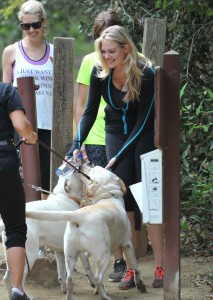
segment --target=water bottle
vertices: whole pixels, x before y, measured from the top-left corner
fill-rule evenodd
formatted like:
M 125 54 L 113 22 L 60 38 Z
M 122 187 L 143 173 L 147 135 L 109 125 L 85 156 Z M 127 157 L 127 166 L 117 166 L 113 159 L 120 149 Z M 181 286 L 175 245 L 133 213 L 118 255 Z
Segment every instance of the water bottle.
M 74 168 L 70 165 L 67 163 L 62 164 L 60 167 L 57 168 L 55 172 L 58 177 L 60 177 L 68 175 L 69 173 L 74 171 Z M 77 167 L 78 165 L 79 164 L 75 164 L 73 163 L 73 159 L 72 157 L 68 159 L 68 162 L 72 164 L 72 165 Z M 83 157 L 81 153 L 79 153 L 77 157 L 77 160 L 80 161 Z

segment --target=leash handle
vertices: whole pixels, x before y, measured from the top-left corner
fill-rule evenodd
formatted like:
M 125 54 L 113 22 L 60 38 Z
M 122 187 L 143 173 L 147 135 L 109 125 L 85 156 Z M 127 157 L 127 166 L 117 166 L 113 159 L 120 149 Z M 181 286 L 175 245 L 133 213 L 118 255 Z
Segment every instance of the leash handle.
M 24 144 L 25 138 L 22 138 L 15 146 L 15 148 L 18 148 L 23 142 Z

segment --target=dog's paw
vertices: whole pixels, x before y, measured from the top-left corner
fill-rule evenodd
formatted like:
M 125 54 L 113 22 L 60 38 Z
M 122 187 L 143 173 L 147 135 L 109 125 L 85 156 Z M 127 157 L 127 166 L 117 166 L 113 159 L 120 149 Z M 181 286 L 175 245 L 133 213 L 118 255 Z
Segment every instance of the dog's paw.
M 96 295 L 98 295 L 99 294 L 96 286 L 94 289 L 94 290 L 93 294 Z

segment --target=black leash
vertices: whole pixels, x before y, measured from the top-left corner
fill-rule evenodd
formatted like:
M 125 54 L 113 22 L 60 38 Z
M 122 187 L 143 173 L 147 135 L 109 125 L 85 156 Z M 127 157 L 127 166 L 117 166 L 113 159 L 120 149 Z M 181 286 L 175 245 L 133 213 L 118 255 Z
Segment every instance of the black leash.
M 80 173 L 88 179 L 88 180 L 93 181 L 88 175 L 84 173 L 78 168 L 63 157 L 54 150 L 51 148 L 46 144 L 43 141 L 37 140 L 37 144 L 38 143 L 48 150 L 55 154 L 57 156 L 69 165 L 79 173 Z M 22 139 L 15 145 L 16 148 L 20 146 L 20 145 L 26 140 Z
M 91 179 L 91 177 L 84 173 L 78 168 L 71 163 L 63 157 L 50 147 L 42 141 L 38 140 L 37 139 L 37 143 L 38 143 L 48 150 L 55 154 L 57 156 L 72 167 L 73 168 L 79 173 L 80 173 L 90 181 L 93 183 L 97 184 L 98 186 L 107 192 L 115 198 L 119 198 L 115 194 L 110 192 L 101 186 L 100 185 L 97 181 Z M 16 148 L 20 146 L 25 140 L 26 139 L 21 139 L 15 146 Z

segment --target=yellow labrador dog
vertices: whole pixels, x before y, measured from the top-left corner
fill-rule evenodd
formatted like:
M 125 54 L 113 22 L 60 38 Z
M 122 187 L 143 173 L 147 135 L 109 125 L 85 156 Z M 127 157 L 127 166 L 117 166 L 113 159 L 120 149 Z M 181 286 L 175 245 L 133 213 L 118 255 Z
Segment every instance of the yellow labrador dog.
M 67 274 L 67 293 L 66 300 L 74 300 L 73 283 L 72 278 L 76 263 L 79 253 L 84 252 L 93 255 L 94 267 L 95 271 L 94 275 L 97 291 L 101 300 L 110 300 L 111 298 L 106 295 L 103 284 L 104 275 L 110 263 L 111 256 L 120 245 L 128 262 L 135 271 L 135 280 L 138 291 L 145 292 L 146 288 L 143 281 L 140 269 L 135 256 L 131 240 L 131 226 L 126 212 L 124 208 L 123 194 L 126 190 L 125 186 L 122 180 L 108 170 L 98 166 L 92 167 L 84 164 L 81 168 L 81 172 L 89 176 L 89 180 L 82 174 L 79 175 L 86 186 L 87 196 L 91 198 L 93 205 L 87 206 L 72 212 L 62 211 L 64 212 L 27 211 L 27 216 L 39 220 L 60 221 L 64 220 L 68 221 L 64 237 L 64 246 Z
M 66 293 L 66 277 L 67 277 L 65 265 L 64 250 L 64 245 L 63 238 L 67 223 L 65 219 L 54 225 L 45 218 L 45 219 L 42 223 L 32 219 L 26 219 L 27 227 L 26 258 L 27 256 L 24 274 L 23 285 L 24 284 L 28 273 L 33 266 L 38 256 L 39 246 L 45 246 L 53 250 L 55 254 L 58 274 L 58 279 L 61 285 L 62 292 Z M 35 201 L 26 203 L 26 210 L 40 211 L 51 211 L 54 213 L 61 210 L 66 211 L 75 211 L 79 209 L 79 204 L 82 197 L 83 189 L 83 185 L 78 175 L 70 172 L 67 176 L 61 177 L 59 178 L 56 186 L 53 191 L 53 193 L 48 196 L 47 200 Z M 81 254 L 81 259 L 87 276 L 91 286 L 95 287 L 93 276 L 90 269 L 88 258 Z M 4 276 L 4 282 L 10 296 L 11 291 L 10 272 L 7 270 Z M 0 232 L 2 232 L 2 241 L 5 242 L 4 225 L 1 219 L 0 224 Z

